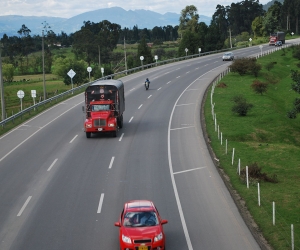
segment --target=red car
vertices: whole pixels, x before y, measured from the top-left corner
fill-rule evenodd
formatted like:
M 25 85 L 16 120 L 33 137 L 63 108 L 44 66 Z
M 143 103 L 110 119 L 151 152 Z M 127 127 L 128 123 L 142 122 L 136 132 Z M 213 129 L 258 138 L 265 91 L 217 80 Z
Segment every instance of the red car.
M 165 236 L 162 225 L 169 222 L 166 220 L 162 220 L 159 214 L 157 209 L 152 201 L 146 200 L 133 200 L 125 203 L 118 222 L 114 225 L 120 228 L 119 232 L 120 250 L 165 250 Z

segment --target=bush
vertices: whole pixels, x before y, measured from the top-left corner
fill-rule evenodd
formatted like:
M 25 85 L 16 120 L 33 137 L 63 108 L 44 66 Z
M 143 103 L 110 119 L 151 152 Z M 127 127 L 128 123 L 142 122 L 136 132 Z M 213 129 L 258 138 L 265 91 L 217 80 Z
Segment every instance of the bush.
M 262 173 L 262 168 L 258 166 L 257 162 L 248 165 L 248 177 L 250 181 L 250 183 L 257 183 L 262 181 L 274 183 L 278 183 L 278 179 L 276 174 L 273 174 L 270 178 L 266 173 Z M 246 181 L 246 170 L 245 168 L 241 170 L 241 173 L 240 178 L 245 181 Z
M 256 58 L 237 58 L 239 59 L 235 59 L 235 60 L 229 67 L 233 73 L 234 72 L 239 73 L 241 76 L 247 74 L 245 73 L 249 73 L 257 77 L 259 72 L 261 69 L 261 65 L 257 63 L 257 62 Z
M 259 80 L 255 80 L 251 85 L 251 87 L 255 93 L 261 94 L 261 95 L 266 92 L 267 92 L 267 90 L 268 84 L 266 83 L 260 82 Z
M 293 54 L 293 57 L 299 60 L 300 60 L 300 46 L 295 46 Z
M 269 64 L 268 62 L 266 66 L 265 66 L 268 71 L 269 71 L 274 68 L 274 65 L 278 62 L 269 62 Z
M 232 112 L 236 113 L 240 116 L 246 116 L 248 112 L 253 106 L 253 104 L 247 103 L 246 99 L 241 95 L 238 95 L 233 97 L 233 102 L 235 103 L 233 107 L 232 108 Z

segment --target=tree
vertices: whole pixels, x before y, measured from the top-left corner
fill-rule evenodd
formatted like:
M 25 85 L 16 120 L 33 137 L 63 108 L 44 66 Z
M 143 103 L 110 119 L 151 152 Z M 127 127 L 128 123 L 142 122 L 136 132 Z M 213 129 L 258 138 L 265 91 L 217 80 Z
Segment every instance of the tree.
M 236 113 L 240 116 L 246 116 L 248 112 L 252 107 L 253 109 L 253 104 L 247 102 L 244 96 L 242 95 L 236 95 L 238 96 L 234 96 L 232 100 L 234 102 L 234 106 L 232 108 L 232 112 Z
M 191 6 L 187 6 L 181 11 L 180 22 L 178 32 L 178 33 L 182 38 L 186 31 L 196 32 L 198 24 L 199 16 L 197 12 L 197 8 L 193 5 L 189 5 Z
M 194 33 L 190 31 L 186 31 L 184 34 L 182 39 L 179 45 L 178 51 L 178 55 L 181 56 L 185 56 L 186 54 L 185 50 L 187 47 L 189 55 L 190 54 L 196 54 L 198 53 L 199 43 L 199 38 L 197 33 Z
M 263 93 L 267 92 L 267 90 L 268 84 L 266 83 L 264 83 L 258 80 L 254 80 L 252 84 L 251 83 L 251 88 L 252 88 L 254 92 L 262 95 Z
M 259 16 L 260 17 L 256 17 L 253 21 L 251 27 L 254 34 L 254 38 L 258 37 L 262 37 L 264 34 L 263 17 Z
M 71 84 L 71 80 L 67 73 L 68 73 L 70 69 L 73 69 L 76 74 L 73 78 L 73 83 L 78 85 L 83 83 L 88 80 L 88 75 L 86 70 L 88 66 L 86 62 L 82 60 L 78 60 L 67 58 L 62 58 L 60 57 L 55 60 L 53 64 L 53 73 L 64 78 L 64 83 L 67 85 Z
M 2 67 L 2 73 L 4 80 L 8 82 L 12 82 L 14 77 L 14 66 L 11 64 L 3 64 Z
M 144 57 L 143 64 L 149 64 L 154 62 L 153 56 L 152 55 L 151 50 L 148 46 L 146 42 L 145 37 L 143 37 L 138 46 L 137 59 L 137 61 L 140 61 L 140 56 L 142 56 Z
M 292 86 L 292 91 L 293 89 L 296 93 L 300 94 L 300 72 L 299 74 L 298 70 L 293 70 L 292 69 L 291 74 L 292 72 L 291 77 L 293 81 Z M 294 108 L 292 110 L 288 112 L 288 117 L 295 120 L 297 113 L 300 113 L 300 98 L 296 98 L 294 102 Z
M 273 5 L 269 8 L 264 18 L 263 19 L 263 28 L 267 35 L 276 31 L 282 30 L 281 23 L 282 23 L 281 19 L 282 13 L 282 5 L 280 2 L 276 1 L 275 1 Z

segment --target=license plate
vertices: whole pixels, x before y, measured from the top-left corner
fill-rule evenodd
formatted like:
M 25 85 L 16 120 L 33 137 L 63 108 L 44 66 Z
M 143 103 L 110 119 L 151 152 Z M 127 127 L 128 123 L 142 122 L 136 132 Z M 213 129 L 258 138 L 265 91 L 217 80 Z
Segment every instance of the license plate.
M 98 131 L 102 131 L 102 128 L 98 128 Z
M 148 250 L 148 247 L 146 246 L 139 246 L 138 250 Z

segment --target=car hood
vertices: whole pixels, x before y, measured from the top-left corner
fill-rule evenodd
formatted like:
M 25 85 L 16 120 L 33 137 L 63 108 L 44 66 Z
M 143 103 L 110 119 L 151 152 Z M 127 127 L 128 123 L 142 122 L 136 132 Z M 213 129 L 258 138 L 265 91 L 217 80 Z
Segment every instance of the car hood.
M 122 227 L 122 234 L 129 236 L 136 239 L 139 238 L 143 238 L 148 237 L 152 239 L 157 235 L 162 232 L 161 226 L 153 226 L 149 227 Z

